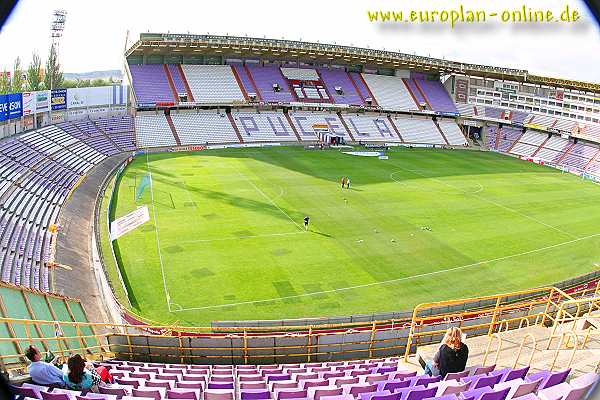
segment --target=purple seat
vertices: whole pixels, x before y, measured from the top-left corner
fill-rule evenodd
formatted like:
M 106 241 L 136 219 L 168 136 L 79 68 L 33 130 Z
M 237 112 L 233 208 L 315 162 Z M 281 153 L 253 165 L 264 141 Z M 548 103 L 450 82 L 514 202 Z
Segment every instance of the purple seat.
M 387 391 L 381 391 L 369 393 L 365 393 L 361 394 L 360 399 L 361 400 L 400 400 L 401 395 L 399 394 L 401 393 L 390 393 L 386 390 Z
M 541 384 L 539 390 L 559 384 L 565 381 L 571 370 L 570 368 L 565 370 L 556 372 L 545 371 L 541 371 L 527 376 L 526 380 L 531 382 L 540 378 L 543 379 Z
M 205 387 L 203 382 L 194 382 L 180 381 L 175 383 L 175 388 L 186 389 L 194 389 L 201 390 Z
M 43 400 L 74 400 L 74 396 L 75 395 L 71 396 L 69 394 L 63 393 L 62 393 L 41 392 L 40 393 L 41 395 Z
M 584 398 L 593 385 L 593 383 L 588 383 L 587 385 L 575 387 L 565 382 L 547 388 L 542 390 L 539 390 L 537 394 L 540 400 L 580 400 Z
M 529 370 L 529 366 L 517 369 L 505 368 L 500 370 L 496 370 L 489 373 L 489 375 L 501 375 L 501 382 L 509 381 L 517 379 L 524 379 L 527 374 Z
M 434 397 L 437 391 L 437 387 L 433 387 L 429 388 L 419 389 L 415 389 L 413 390 L 408 392 L 405 398 L 405 400 L 422 400 L 430 397 Z
M 234 384 L 233 382 L 223 383 L 210 382 L 209 384 L 208 382 L 208 389 L 234 389 Z
M 190 390 L 167 390 L 166 394 L 166 398 L 169 399 L 174 399 L 195 400 L 200 400 L 198 395 L 196 391 Z
M 307 397 L 307 390 L 305 389 L 283 389 L 285 390 L 278 391 L 276 392 L 276 396 L 277 400 L 292 399 L 306 399 Z
M 529 382 L 519 378 L 511 380 L 499 383 L 493 388 L 496 390 L 503 389 L 507 387 L 510 388 L 509 394 L 509 398 L 514 398 L 521 397 L 530 393 L 535 392 L 538 388 L 542 381 L 542 377 L 537 380 Z
M 469 371 L 465 370 L 466 371 L 452 373 L 448 373 L 444 378 L 444 381 L 456 380 L 459 381 L 463 378 L 467 377 L 469 373 Z
M 431 383 L 437 382 L 441 381 L 441 376 L 439 376 L 419 375 L 421 376 L 417 376 L 409 378 L 410 384 L 410 386 L 417 386 L 422 385 L 426 387 Z
M 387 390 L 393 393 L 397 389 L 409 387 L 411 381 L 407 380 L 390 380 L 392 381 L 383 382 L 379 384 L 381 386 L 381 390 Z
M 398 371 L 397 370 L 397 367 L 393 366 L 389 366 L 391 367 L 383 367 L 377 368 L 375 372 L 379 374 L 385 374 Z
M 432 400 L 457 400 L 456 395 L 452 394 L 448 394 L 446 395 L 438 396 L 431 398 L 427 399 L 427 400 L 431 399 Z
M 173 386 L 171 381 L 165 381 L 149 380 L 145 382 L 145 387 L 154 388 L 160 388 L 171 389 Z
M 271 392 L 268 390 L 245 390 L 241 392 L 241 400 L 266 400 L 271 398 Z
M 135 387 L 132 391 L 132 395 L 135 397 L 151 398 L 155 400 L 162 400 L 162 396 L 161 392 L 157 389 L 135 389 Z
M 119 387 L 111 387 L 99 386 L 98 391 L 102 394 L 116 395 L 118 399 L 124 396 L 128 394 L 125 388 Z
M 274 381 L 282 381 L 291 380 L 291 376 L 287 374 L 278 374 L 276 375 L 267 375 L 267 381 L 268 383 Z
M 369 385 L 361 385 L 351 386 L 349 392 L 347 392 L 355 398 L 359 397 L 361 394 L 366 393 L 373 393 L 377 392 L 378 386 L 377 384 L 373 384 Z
M 43 400 L 42 399 L 42 395 L 41 397 L 40 391 L 34 389 L 30 387 L 26 387 L 10 385 L 15 395 L 22 399 L 26 398 Z

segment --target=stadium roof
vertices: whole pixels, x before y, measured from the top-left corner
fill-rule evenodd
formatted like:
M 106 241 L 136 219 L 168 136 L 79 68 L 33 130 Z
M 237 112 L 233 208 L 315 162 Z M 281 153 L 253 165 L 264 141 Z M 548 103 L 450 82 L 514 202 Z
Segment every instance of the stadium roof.
M 265 57 L 284 60 L 296 59 L 326 63 L 372 65 L 381 68 L 404 68 L 429 73 L 449 74 L 455 73 L 486 78 L 501 79 L 569 89 L 600 93 L 600 84 L 588 82 L 534 75 L 523 69 L 515 69 L 467 63 L 390 51 L 370 49 L 338 45 L 275 39 L 210 35 L 142 33 L 139 40 L 126 50 L 125 57 L 140 55 L 219 55 L 233 58 L 240 57 Z

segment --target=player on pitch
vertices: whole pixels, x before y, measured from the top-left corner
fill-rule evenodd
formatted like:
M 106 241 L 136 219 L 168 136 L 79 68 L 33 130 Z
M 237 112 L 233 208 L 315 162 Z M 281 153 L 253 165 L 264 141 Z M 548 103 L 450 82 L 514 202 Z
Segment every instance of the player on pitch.
M 346 179 L 347 179 L 346 177 L 342 177 L 341 180 L 341 187 L 343 190 L 346 183 Z
M 309 222 L 310 218 L 307 216 L 305 216 L 304 219 L 304 223 L 305 231 L 309 230 L 308 229 Z

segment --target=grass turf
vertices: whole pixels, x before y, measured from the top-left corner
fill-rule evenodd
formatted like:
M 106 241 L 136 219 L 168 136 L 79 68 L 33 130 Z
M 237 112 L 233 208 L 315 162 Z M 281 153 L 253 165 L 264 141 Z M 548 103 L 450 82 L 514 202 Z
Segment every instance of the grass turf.
M 284 148 L 215 150 L 193 153 L 166 153 L 141 156 L 130 165 L 117 183 L 115 218 L 121 216 L 144 204 L 150 209 L 150 221 L 114 242 L 134 312 L 157 322 L 199 325 L 215 320 L 298 318 L 404 310 L 419 303 L 497 293 L 544 285 L 593 270 L 600 257 L 600 187 L 574 176 L 497 154 L 463 150 L 397 149 L 388 152 L 390 160 L 347 155 L 337 151 L 307 151 L 299 147 Z M 139 201 L 134 200 L 136 188 L 145 174 L 151 174 L 152 180 Z M 339 182 L 342 175 L 351 177 L 351 190 L 341 190 Z M 311 217 L 310 230 L 305 233 L 301 221 L 306 214 Z

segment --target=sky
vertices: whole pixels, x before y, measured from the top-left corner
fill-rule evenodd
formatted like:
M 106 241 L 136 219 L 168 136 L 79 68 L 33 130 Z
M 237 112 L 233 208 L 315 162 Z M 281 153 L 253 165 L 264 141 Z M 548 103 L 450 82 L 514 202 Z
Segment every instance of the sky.
M 45 59 L 50 42 L 50 25 L 53 9 L 67 10 L 66 28 L 59 48 L 64 72 L 82 72 L 111 69 L 122 69 L 124 49 L 138 39 L 140 32 L 204 33 L 288 39 L 341 44 L 389 50 L 479 64 L 525 69 L 534 74 L 600 83 L 600 31 L 583 2 L 575 0 L 438 0 L 434 1 L 410 0 L 227 0 L 173 0 L 167 1 L 143 0 L 100 1 L 82 0 L 21 0 L 0 33 L 0 69 L 11 69 L 15 58 L 19 56 L 26 65 L 30 60 L 32 52 L 36 51 Z M 370 23 L 367 12 L 380 10 L 403 11 L 404 15 L 413 10 L 457 10 L 461 4 L 464 10 L 475 9 L 498 13 L 520 9 L 524 3 L 527 8 L 549 10 L 558 16 L 566 5 L 583 15 L 577 23 L 516 24 L 491 22 L 459 25 L 453 28 L 447 23 L 422 24 Z

